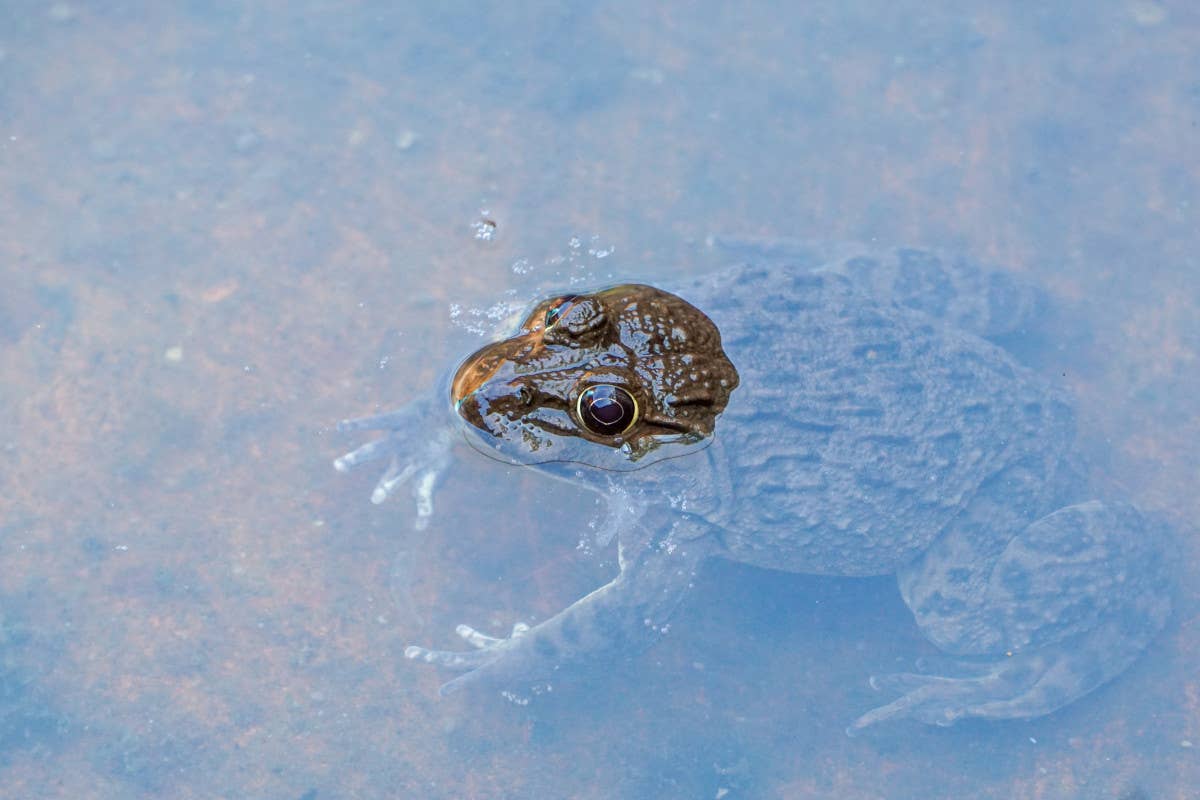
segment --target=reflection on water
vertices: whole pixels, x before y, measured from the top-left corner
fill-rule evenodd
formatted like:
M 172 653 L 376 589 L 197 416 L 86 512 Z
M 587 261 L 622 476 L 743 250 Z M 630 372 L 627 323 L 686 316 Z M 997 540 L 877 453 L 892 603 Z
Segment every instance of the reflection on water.
M 1195 480 L 1200 471 L 1197 250 L 1197 18 L 1185 6 L 1146 0 L 1059 3 L 1040 10 L 975 3 L 943 11 L 918 2 L 779 5 L 445 5 L 428 10 L 367 3 L 51 4 L 11 9 L 0 35 L 0 383 L 0 796 L 9 797 L 674 797 L 1185 797 L 1200 781 L 1195 677 Z M 942 665 L 888 579 L 816 578 L 710 561 L 659 644 L 631 659 L 597 662 L 523 706 L 484 692 L 439 699 L 440 676 L 403 658 L 408 644 L 456 649 L 461 621 L 493 635 L 545 619 L 617 574 L 611 521 L 580 488 L 488 460 L 459 442 L 425 532 L 415 531 L 411 496 L 372 506 L 372 476 L 334 474 L 328 461 L 359 442 L 334 431 L 335 420 L 396 408 L 423 394 L 534 296 L 631 280 L 679 287 L 740 257 L 729 236 L 932 246 L 1002 267 L 1048 292 L 1043 338 L 1020 356 L 1074 398 L 1081 466 L 1094 497 L 1130 500 L 1180 533 L 1175 615 L 1144 656 L 1115 680 L 1058 712 L 1029 721 L 964 722 L 945 730 L 904 721 L 847 739 L 846 721 L 883 701 L 863 679 L 870 673 L 936 672 Z

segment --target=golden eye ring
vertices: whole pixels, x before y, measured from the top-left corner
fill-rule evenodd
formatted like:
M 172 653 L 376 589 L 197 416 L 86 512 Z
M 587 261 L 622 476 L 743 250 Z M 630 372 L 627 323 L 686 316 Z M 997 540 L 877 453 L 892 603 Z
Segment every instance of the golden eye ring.
M 640 415 L 639 406 L 635 397 L 625 388 L 609 384 L 596 384 L 586 388 L 580 393 L 576 403 L 576 418 L 587 431 L 598 436 L 617 436 L 625 433 L 636 423 Z

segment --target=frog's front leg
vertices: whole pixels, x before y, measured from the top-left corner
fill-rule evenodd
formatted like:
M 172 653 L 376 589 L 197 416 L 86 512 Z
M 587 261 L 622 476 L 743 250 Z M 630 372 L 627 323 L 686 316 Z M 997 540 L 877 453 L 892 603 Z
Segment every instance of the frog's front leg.
M 470 651 L 436 651 L 413 645 L 405 650 L 406 657 L 465 673 L 442 686 L 442 695 L 473 685 L 519 688 L 552 677 L 559 669 L 587 665 L 607 655 L 630 655 L 643 649 L 667 631 L 669 618 L 692 583 L 700 563 L 716 549 L 713 535 L 692 536 L 668 535 L 659 541 L 639 547 L 635 556 L 623 551 L 621 571 L 615 579 L 545 621 L 531 627 L 518 624 L 508 639 L 491 638 L 465 625 L 458 626 L 457 633 L 477 649 Z
M 386 436 L 363 445 L 335 460 L 334 467 L 341 472 L 346 472 L 363 463 L 387 459 L 388 465 L 378 481 L 371 497 L 373 503 L 380 504 L 406 483 L 410 483 L 417 508 L 415 527 L 423 530 L 432 514 L 432 495 L 438 481 L 448 466 L 456 431 L 450 413 L 434 394 L 415 400 L 395 411 L 368 417 L 344 420 L 338 423 L 338 432 L 351 432 L 373 430 L 384 431 Z
M 982 516 L 971 512 L 899 575 L 901 591 L 927 636 L 946 652 L 967 657 L 957 675 L 898 674 L 871 679 L 875 688 L 902 693 L 899 698 L 862 716 L 851 728 L 851 732 L 890 718 L 908 717 L 943 726 L 965 717 L 992 719 L 1028 718 L 1046 714 L 1084 695 L 1124 670 L 1162 627 L 1169 612 L 1168 571 L 1162 531 L 1127 504 L 1092 501 L 1062 508 L 1019 530 L 1017 535 L 993 549 L 983 528 L 971 524 Z

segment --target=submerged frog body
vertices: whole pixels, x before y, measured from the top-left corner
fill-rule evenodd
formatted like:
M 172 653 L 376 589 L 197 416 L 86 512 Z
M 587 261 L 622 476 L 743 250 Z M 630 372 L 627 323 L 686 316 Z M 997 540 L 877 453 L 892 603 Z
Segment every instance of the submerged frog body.
M 461 653 L 409 647 L 408 657 L 462 672 L 444 691 L 475 683 L 510 686 L 546 679 L 558 669 L 653 642 L 709 556 L 804 573 L 853 576 L 893 574 L 922 631 L 941 649 L 964 659 L 953 675 L 903 674 L 874 678 L 873 684 L 900 697 L 858 718 L 855 729 L 898 716 L 944 725 L 962 717 L 1017 718 L 1043 715 L 1083 695 L 1125 669 L 1161 627 L 1170 611 L 1159 531 L 1128 503 L 1090 498 L 1071 462 L 1073 419 L 1065 398 L 996 344 L 1039 309 L 1037 295 L 1005 276 L 911 249 L 884 254 L 855 254 L 816 269 L 778 263 L 739 265 L 668 292 L 638 283 L 549 299 L 536 306 L 513 336 L 482 348 L 460 365 L 451 384 L 451 407 L 429 397 L 390 415 L 343 423 L 343 429 L 385 428 L 391 434 L 337 460 L 340 470 L 382 455 L 393 459 L 374 496 L 377 502 L 414 475 L 425 514 L 434 480 L 445 464 L 455 421 L 475 446 L 511 463 L 526 464 L 608 495 L 620 520 L 618 577 L 548 620 L 497 640 L 460 625 L 459 633 L 478 649 Z

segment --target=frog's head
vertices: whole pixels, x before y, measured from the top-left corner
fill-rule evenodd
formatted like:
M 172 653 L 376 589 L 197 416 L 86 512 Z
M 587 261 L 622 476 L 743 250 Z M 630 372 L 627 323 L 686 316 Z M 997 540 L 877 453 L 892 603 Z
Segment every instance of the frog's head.
M 456 371 L 450 392 L 456 411 L 491 453 L 514 463 L 577 462 L 606 469 L 631 470 L 704 447 L 710 440 L 717 419 L 738 383 L 738 373 L 723 351 L 717 327 L 703 313 L 679 297 L 646 285 L 627 284 L 587 294 L 558 296 L 536 304 L 513 337 L 486 346 L 467 358 Z

